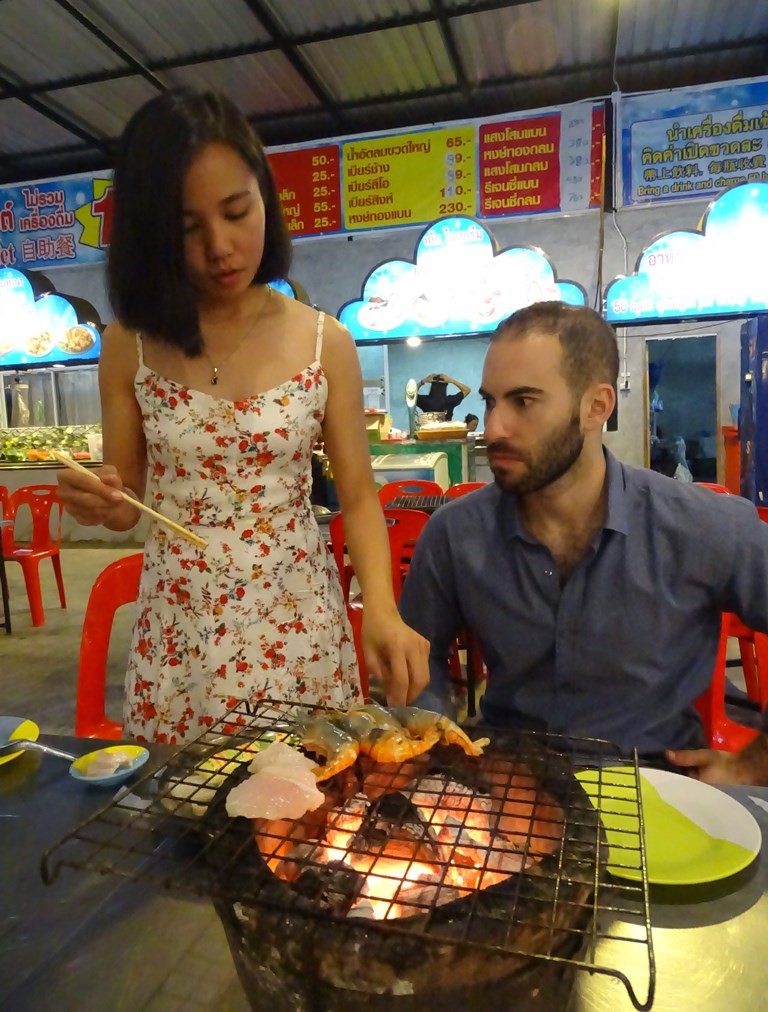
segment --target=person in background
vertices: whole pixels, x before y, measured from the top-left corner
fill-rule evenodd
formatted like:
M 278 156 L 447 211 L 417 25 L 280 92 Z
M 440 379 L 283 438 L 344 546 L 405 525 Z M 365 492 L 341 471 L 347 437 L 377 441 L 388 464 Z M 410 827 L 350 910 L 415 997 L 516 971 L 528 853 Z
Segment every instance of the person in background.
M 419 381 L 417 389 L 421 389 L 426 383 L 430 383 L 430 389 L 424 394 L 417 394 L 416 406 L 423 412 L 436 413 L 445 413 L 446 420 L 452 420 L 454 410 L 464 399 L 471 392 L 471 388 L 456 380 L 441 374 L 431 374 Z M 447 394 L 447 388 L 450 383 L 459 389 L 456 394 Z
M 768 530 L 751 503 L 621 463 L 601 445 L 603 428 L 614 408 L 619 359 L 615 331 L 591 309 L 544 301 L 521 310 L 502 322 L 492 338 L 484 364 L 480 393 L 486 405 L 484 435 L 495 483 L 438 509 L 418 540 L 400 600 L 402 617 L 431 642 L 431 685 L 419 704 L 449 708 L 448 651 L 462 628 L 475 632 L 489 674 L 481 706 L 483 722 L 492 727 L 546 730 L 574 736 L 610 739 L 627 752 L 636 747 L 641 754 L 703 746 L 706 740 L 693 701 L 709 687 L 717 653 L 722 611 L 735 612 L 751 628 L 768 631 Z
M 125 733 L 139 738 L 177 743 L 196 736 L 239 699 L 274 698 L 343 707 L 361 698 L 357 663 L 338 576 L 310 508 L 312 448 L 320 437 L 332 462 L 352 561 L 366 599 L 362 641 L 369 670 L 380 677 L 392 702 L 410 700 L 427 680 L 427 644 L 399 618 L 392 593 L 389 543 L 374 484 L 365 432 L 361 375 L 353 340 L 337 321 L 273 290 L 268 283 L 288 274 L 291 243 L 264 149 L 245 118 L 223 95 L 178 90 L 149 101 L 131 118 L 121 139 L 114 176 L 115 216 L 108 265 L 109 296 L 118 318 L 105 331 L 99 370 L 106 466 L 96 471 L 100 484 L 66 469 L 59 474 L 59 489 L 65 508 L 81 523 L 129 531 L 140 515 L 117 491 L 129 490 L 209 541 L 202 550 L 154 525 L 147 539 L 126 688 Z
M 471 413 L 466 415 L 464 421 L 467 428 L 467 433 L 474 433 L 477 429 L 479 421 L 479 417 Z

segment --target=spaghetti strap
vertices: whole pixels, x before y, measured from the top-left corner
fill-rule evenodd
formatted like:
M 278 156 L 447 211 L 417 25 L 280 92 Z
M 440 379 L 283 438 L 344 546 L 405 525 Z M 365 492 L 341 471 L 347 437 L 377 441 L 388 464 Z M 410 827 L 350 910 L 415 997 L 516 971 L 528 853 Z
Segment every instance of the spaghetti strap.
M 319 362 L 321 358 L 325 313 L 321 311 L 318 315 L 316 337 L 315 361 Z
M 137 331 L 135 335 L 138 359 L 139 367 L 144 368 L 143 351 L 143 344 L 142 340 L 141 333 Z

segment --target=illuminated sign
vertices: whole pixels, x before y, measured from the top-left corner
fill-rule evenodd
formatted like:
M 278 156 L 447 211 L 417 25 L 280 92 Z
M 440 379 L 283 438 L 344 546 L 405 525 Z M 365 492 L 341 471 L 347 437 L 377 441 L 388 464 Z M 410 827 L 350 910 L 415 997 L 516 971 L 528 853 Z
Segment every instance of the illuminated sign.
M 768 311 L 768 275 L 765 250 L 768 239 L 768 183 L 739 185 L 727 191 L 710 205 L 698 230 L 667 232 L 654 240 L 639 257 L 634 274 L 615 279 L 607 288 L 604 301 L 606 318 L 615 323 L 708 316 L 729 316 Z
M 358 342 L 401 340 L 410 336 L 433 337 L 493 332 L 504 317 L 522 307 L 541 300 L 558 300 L 577 305 L 586 305 L 586 292 L 574 282 L 558 282 L 552 265 L 544 252 L 536 248 L 520 246 L 498 251 L 495 240 L 481 223 L 468 217 L 448 217 L 433 223 L 422 233 L 416 248 L 414 261 L 388 260 L 373 269 L 364 283 L 362 298 L 347 302 L 339 311 L 339 318 Z
M 81 321 L 75 308 L 63 294 L 47 293 L 35 300 L 32 284 L 24 274 L 13 269 L 0 269 L 0 317 L 4 323 L 0 335 L 0 369 L 59 364 L 95 360 L 99 358 L 101 341 L 97 321 Z

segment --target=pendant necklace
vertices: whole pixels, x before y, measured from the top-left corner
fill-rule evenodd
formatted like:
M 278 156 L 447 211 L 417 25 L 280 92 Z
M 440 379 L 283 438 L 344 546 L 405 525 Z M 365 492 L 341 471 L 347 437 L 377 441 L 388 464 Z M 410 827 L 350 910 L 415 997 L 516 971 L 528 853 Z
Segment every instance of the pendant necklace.
M 219 371 L 234 354 L 238 351 L 245 339 L 253 333 L 257 324 L 265 311 L 270 299 L 271 292 L 271 288 L 268 284 L 267 289 L 267 294 L 253 322 L 233 348 L 227 355 L 216 364 L 214 364 L 207 352 L 204 349 L 202 353 L 206 359 L 210 366 L 212 371 L 210 381 L 210 385 L 215 386 L 218 384 L 218 375 Z

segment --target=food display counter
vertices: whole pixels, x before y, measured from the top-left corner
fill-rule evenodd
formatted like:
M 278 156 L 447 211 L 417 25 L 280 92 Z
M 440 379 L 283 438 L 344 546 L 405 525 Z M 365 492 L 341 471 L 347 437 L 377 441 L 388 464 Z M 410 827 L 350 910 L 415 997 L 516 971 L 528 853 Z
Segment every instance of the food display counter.
M 407 439 L 376 442 L 370 443 L 370 453 L 372 457 L 391 454 L 407 454 L 417 456 L 433 453 L 446 453 L 448 464 L 448 474 L 451 485 L 466 481 L 472 480 L 470 461 L 472 446 L 468 439 L 452 439 L 437 440 Z

